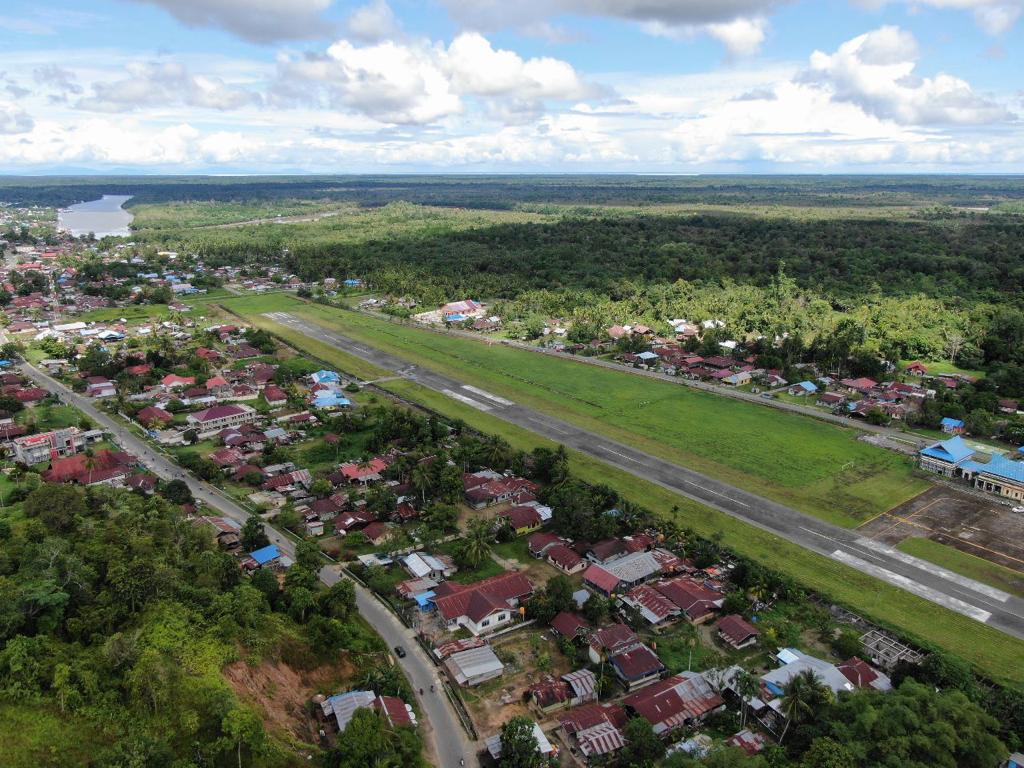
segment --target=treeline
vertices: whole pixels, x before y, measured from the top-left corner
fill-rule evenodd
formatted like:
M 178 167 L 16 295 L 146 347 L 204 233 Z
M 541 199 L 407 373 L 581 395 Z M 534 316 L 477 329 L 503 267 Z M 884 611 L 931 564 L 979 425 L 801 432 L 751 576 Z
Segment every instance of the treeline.
M 0 201 L 18 205 L 64 206 L 106 194 L 134 195 L 128 205 L 182 201 L 260 201 L 292 199 L 325 199 L 377 206 L 400 200 L 431 205 L 501 209 L 522 205 L 566 204 L 575 205 L 648 205 L 677 203 L 842 206 L 900 206 L 932 203 L 959 206 L 986 206 L 1024 198 L 1024 178 L 1011 176 L 691 176 L 437 176 L 369 175 L 365 176 L 223 177 L 181 176 L 143 177 L 8 177 L 0 183 Z

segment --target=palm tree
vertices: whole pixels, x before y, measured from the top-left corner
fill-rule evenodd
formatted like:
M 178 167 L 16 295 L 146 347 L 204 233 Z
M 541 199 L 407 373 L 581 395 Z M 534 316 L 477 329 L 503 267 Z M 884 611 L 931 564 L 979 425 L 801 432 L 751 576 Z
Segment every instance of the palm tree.
M 473 568 L 477 568 L 490 553 L 490 544 L 493 538 L 492 526 L 491 521 L 481 518 L 477 518 L 470 521 L 464 540 L 464 556 L 467 562 L 471 564 Z
M 789 728 L 793 721 L 806 722 L 812 719 L 822 706 L 831 702 L 831 691 L 824 684 L 820 677 L 812 669 L 804 669 L 790 680 L 785 689 L 782 701 L 781 712 L 786 718 L 786 722 L 779 740 L 781 745 Z
M 99 466 L 92 448 L 87 448 L 84 452 L 83 466 L 88 471 L 87 481 L 87 485 L 91 485 L 93 471 Z
M 758 693 L 759 689 L 759 684 L 757 678 L 752 674 L 745 670 L 741 670 L 736 676 L 733 686 L 741 701 L 741 728 L 745 726 L 747 715 L 749 708 L 747 701 Z
M 412 485 L 421 495 L 422 501 L 425 507 L 427 493 L 432 490 L 434 483 L 430 465 L 421 464 L 417 464 L 411 472 L 410 481 Z

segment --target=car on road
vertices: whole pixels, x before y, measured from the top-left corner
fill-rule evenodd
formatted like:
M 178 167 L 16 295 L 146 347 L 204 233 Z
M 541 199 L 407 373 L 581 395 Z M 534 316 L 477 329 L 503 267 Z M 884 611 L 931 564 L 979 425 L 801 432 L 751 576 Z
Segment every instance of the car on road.
M 1024 513 L 1024 506 L 1016 506 L 1012 508 L 1012 512 L 1020 514 Z
M 394 652 L 398 658 L 405 658 L 406 652 L 403 647 L 399 645 L 394 647 Z

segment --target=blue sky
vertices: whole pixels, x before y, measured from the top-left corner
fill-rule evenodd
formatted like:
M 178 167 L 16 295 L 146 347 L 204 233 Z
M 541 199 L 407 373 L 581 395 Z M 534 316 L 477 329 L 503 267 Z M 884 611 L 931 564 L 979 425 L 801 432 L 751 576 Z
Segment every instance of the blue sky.
M 0 172 L 290 173 L 295 172 L 1024 172 L 1024 0 L 368 0 L 94 0 L 90 3 L 7 0 L 0 9 Z

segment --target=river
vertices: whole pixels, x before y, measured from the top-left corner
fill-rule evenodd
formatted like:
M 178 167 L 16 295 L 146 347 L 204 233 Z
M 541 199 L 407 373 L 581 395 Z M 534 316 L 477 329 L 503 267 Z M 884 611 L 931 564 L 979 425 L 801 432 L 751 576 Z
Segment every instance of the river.
M 132 196 L 112 195 L 104 195 L 101 199 L 85 202 L 71 206 L 58 212 L 58 230 L 70 232 L 75 238 L 92 233 L 98 238 L 106 236 L 130 236 L 129 226 L 134 216 L 121 207 Z

